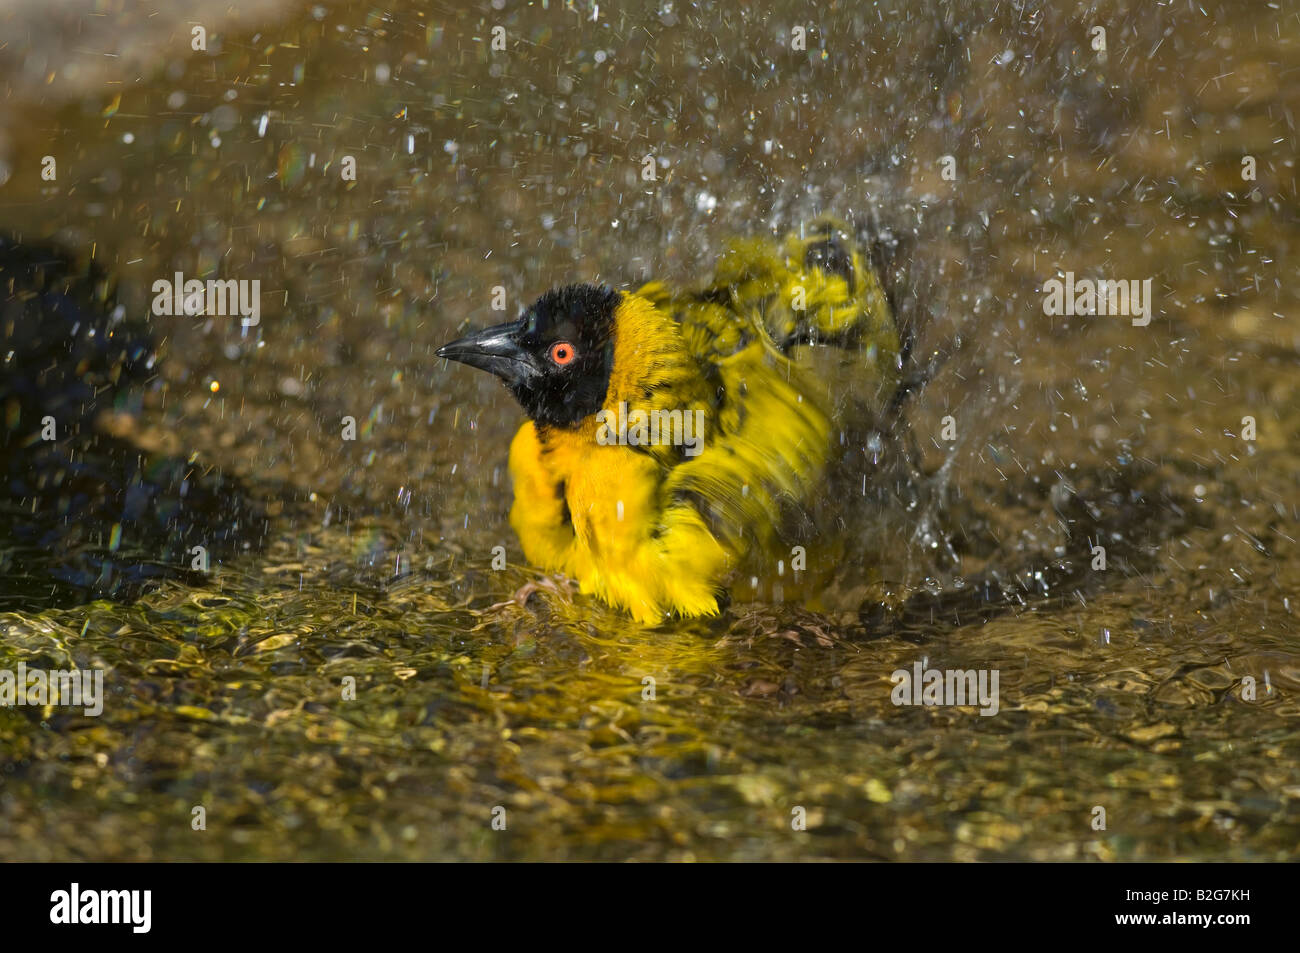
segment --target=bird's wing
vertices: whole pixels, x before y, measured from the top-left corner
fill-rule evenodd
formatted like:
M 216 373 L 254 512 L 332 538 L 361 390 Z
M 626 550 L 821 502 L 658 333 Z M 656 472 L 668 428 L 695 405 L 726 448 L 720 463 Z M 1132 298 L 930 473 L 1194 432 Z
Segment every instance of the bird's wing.
M 704 517 L 712 533 L 737 557 L 739 567 L 748 570 L 743 557 L 774 552 L 779 541 L 798 537 L 797 526 L 806 520 L 805 503 L 819 491 L 830 449 L 830 420 L 800 370 L 786 358 L 757 340 L 714 365 L 719 385 L 719 400 L 710 417 L 703 453 L 678 463 L 666 473 L 662 490 L 666 513 L 679 506 L 691 506 Z
M 699 288 L 678 291 L 656 281 L 636 291 L 676 319 L 689 351 L 696 357 L 715 394 L 704 452 L 695 458 L 664 458 L 672 464 L 664 479 L 665 510 L 688 504 L 704 516 L 715 535 L 737 554 L 776 559 L 782 554 L 779 544 L 814 533 L 813 503 L 827 492 L 826 479 L 844 407 L 853 406 L 848 416 L 863 417 L 895 388 L 899 365 L 899 338 L 888 300 L 865 252 L 841 224 L 825 218 L 781 241 L 759 238 L 733 241 L 721 256 L 712 279 Z M 850 405 L 841 389 L 870 395 Z M 866 420 L 847 422 L 853 436 Z

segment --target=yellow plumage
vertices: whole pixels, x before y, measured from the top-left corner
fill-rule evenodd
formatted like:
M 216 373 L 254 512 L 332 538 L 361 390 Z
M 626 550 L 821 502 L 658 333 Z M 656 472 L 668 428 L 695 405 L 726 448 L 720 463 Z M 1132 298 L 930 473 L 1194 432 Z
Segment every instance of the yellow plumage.
M 861 251 L 830 222 L 820 222 L 805 237 L 791 236 L 781 243 L 760 239 L 737 240 L 721 257 L 712 280 L 699 288 L 674 290 L 657 281 L 615 298 L 605 365 L 608 381 L 600 407 L 610 414 L 699 413 L 705 425 L 698 456 L 665 441 L 647 446 L 608 445 L 609 431 L 594 412 L 557 426 L 543 411 L 520 428 L 508 455 L 515 495 L 510 519 L 530 563 L 577 579 L 581 589 L 649 624 L 668 615 L 705 616 L 718 613 L 721 596 L 735 583 L 747 594 L 774 596 L 800 582 L 798 545 L 817 540 L 836 440 L 830 385 L 815 372 L 815 353 L 834 345 L 859 385 L 885 395 L 897 384 L 899 337 L 883 290 Z M 538 396 L 531 383 L 518 385 L 525 405 L 560 406 L 562 387 Z M 551 336 L 529 346 L 561 359 Z M 552 304 L 550 323 L 565 328 L 569 312 Z M 535 321 L 515 335 L 538 334 Z M 561 375 L 564 367 L 547 367 L 546 375 Z

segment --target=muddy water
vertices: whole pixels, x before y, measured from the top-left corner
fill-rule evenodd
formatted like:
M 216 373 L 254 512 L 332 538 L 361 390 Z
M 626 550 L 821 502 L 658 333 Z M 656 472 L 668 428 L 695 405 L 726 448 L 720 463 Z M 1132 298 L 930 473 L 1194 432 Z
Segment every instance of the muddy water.
M 1300 237 L 1295 156 L 1300 94 L 1300 19 L 1294 4 L 1098 5 L 1050 12 L 1007 4 L 922 5 L 878 4 L 760 5 L 526 6 L 295 4 L 213 24 L 206 51 L 191 51 L 191 22 L 132 24 L 41 53 L 56 71 L 88 51 L 132 53 L 63 85 L 15 78 L 8 97 L 3 226 L 26 242 L 54 242 L 102 268 L 127 316 L 147 321 L 158 351 L 154 368 L 96 409 L 69 458 L 95 463 L 85 501 L 33 490 L 51 459 L 11 447 L 0 667 L 102 668 L 107 696 L 99 718 L 57 707 L 0 709 L 0 851 L 6 859 L 1287 859 L 1300 835 L 1300 637 L 1298 300 L 1290 259 Z M 781 232 L 829 211 L 898 242 L 889 280 L 933 376 L 893 428 L 916 443 L 923 472 L 853 504 L 854 534 L 868 549 L 841 574 L 855 601 L 824 613 L 738 601 L 721 619 L 642 628 L 526 567 L 507 523 L 506 443 L 521 414 L 493 380 L 435 360 L 432 352 L 467 324 L 493 322 L 492 289 L 503 286 L 512 311 L 555 282 L 697 277 L 730 235 Z M 149 317 L 152 282 L 175 275 L 259 280 L 261 320 Z M 1045 314 L 1044 283 L 1063 275 L 1152 280 L 1151 319 Z M 894 705 L 890 674 L 914 665 L 999 673 L 999 710 Z M 54 38 L 29 29 L 10 42 L 39 51 Z M 188 568 L 196 540 L 212 550 L 208 572 Z

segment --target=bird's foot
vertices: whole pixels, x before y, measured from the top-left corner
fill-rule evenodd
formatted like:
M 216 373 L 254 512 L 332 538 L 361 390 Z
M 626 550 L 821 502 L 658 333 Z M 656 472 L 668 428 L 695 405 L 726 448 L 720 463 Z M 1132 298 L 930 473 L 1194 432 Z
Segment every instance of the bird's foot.
M 493 604 L 489 609 L 496 610 L 512 605 L 516 605 L 525 609 L 530 599 L 535 593 L 545 590 L 560 596 L 570 597 L 578 591 L 577 584 L 562 574 L 543 576 L 535 580 L 531 580 L 516 590 L 509 601 Z

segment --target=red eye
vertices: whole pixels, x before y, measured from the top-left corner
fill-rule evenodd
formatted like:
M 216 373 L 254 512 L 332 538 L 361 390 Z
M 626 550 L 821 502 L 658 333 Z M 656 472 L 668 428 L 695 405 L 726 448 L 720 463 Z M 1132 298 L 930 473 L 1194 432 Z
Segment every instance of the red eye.
M 550 358 L 557 366 L 564 366 L 569 364 L 574 360 L 576 353 L 572 345 L 567 342 L 559 342 L 550 346 L 549 353 Z

